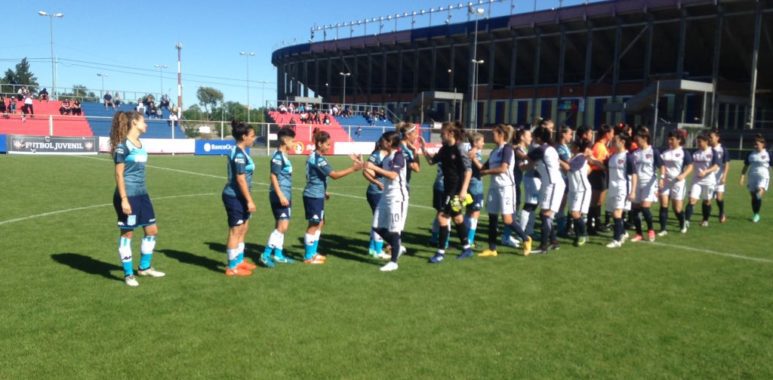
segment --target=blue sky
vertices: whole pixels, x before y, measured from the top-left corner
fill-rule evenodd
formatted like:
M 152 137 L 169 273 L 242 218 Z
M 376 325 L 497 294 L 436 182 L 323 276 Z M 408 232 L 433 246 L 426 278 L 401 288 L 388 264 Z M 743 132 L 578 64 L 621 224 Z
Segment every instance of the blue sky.
M 311 27 L 352 21 L 448 6 L 453 1 L 360 0 L 306 1 L 246 1 L 224 0 L 196 1 L 164 0 L 152 1 L 30 0 L 26 1 L 7 1 L 1 6 L 6 35 L 0 41 L 0 70 L 5 71 L 27 56 L 40 84 L 50 88 L 52 74 L 50 57 L 49 18 L 37 15 L 38 10 L 65 13 L 63 18 L 53 20 L 55 54 L 60 61 L 57 67 L 57 88 L 81 84 L 98 93 L 103 85 L 97 73 L 105 74 L 104 85 L 106 90 L 157 92 L 161 89 L 161 77 L 154 65 L 166 65 L 163 74 L 163 88 L 176 102 L 176 42 L 182 42 L 183 100 L 185 108 L 197 102 L 195 92 L 199 86 L 211 86 L 223 91 L 226 100 L 247 103 L 247 58 L 240 56 L 239 51 L 255 52 L 255 56 L 249 58 L 250 102 L 253 107 L 263 104 L 262 100 L 274 97 L 276 86 L 276 72 L 270 61 L 271 53 L 285 44 L 308 42 Z M 493 16 L 510 13 L 510 0 L 504 0 L 491 6 Z M 516 12 L 532 10 L 535 0 L 514 1 Z M 556 7 L 558 0 L 538 0 L 537 9 Z M 433 15 L 432 25 L 444 22 L 448 12 Z M 466 21 L 465 12 L 454 12 L 452 22 Z M 410 29 L 410 18 L 399 20 L 398 29 Z M 428 16 L 416 18 L 416 27 L 429 25 Z M 349 27 L 339 29 L 339 37 L 349 36 Z M 393 22 L 385 24 L 384 31 L 391 31 L 394 26 Z M 565 0 L 564 4 L 578 4 L 583 0 Z M 372 25 L 371 33 L 378 29 L 377 23 Z M 330 31 L 327 39 L 335 35 L 335 31 Z M 323 34 L 319 31 L 316 38 L 321 39 Z

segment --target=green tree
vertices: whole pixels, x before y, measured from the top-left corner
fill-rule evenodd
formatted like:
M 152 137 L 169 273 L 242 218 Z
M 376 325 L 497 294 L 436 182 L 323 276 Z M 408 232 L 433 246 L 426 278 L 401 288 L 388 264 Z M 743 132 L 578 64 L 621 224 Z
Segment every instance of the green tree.
M 15 67 L 15 70 L 7 69 L 2 79 L 3 86 L 2 87 L 2 92 L 7 93 L 17 91 L 10 85 L 27 85 L 30 91 L 34 93 L 37 92 L 39 85 L 35 76 L 30 70 L 30 65 L 25 56 Z
M 204 111 L 209 115 L 210 109 L 215 107 L 218 102 L 223 102 L 223 93 L 215 88 L 209 87 L 200 87 L 197 91 L 197 97 L 201 106 L 204 107 Z

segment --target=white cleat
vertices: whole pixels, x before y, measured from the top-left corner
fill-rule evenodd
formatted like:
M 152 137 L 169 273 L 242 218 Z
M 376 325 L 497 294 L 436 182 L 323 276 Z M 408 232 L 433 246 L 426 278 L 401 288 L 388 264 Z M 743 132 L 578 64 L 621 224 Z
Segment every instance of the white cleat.
M 125 279 L 126 286 L 127 285 L 131 287 L 138 287 L 139 285 L 139 284 L 135 276 L 133 275 L 129 276 L 126 276 Z
M 387 272 L 396 271 L 398 268 L 398 264 L 394 262 L 391 261 L 386 264 L 379 269 L 382 272 Z
M 379 254 L 376 257 L 382 260 L 389 260 L 391 259 L 391 255 L 383 252 Z
M 707 227 L 709 226 L 709 222 L 707 221 L 702 221 L 701 226 L 702 227 Z
M 667 230 L 663 230 L 663 231 L 658 232 L 657 236 L 662 237 L 666 236 L 668 235 L 668 231 Z
M 612 241 L 605 246 L 608 248 L 618 248 L 622 247 L 622 242 L 615 240 Z
M 143 270 L 138 270 L 138 274 L 141 276 L 146 277 L 152 277 L 157 278 L 164 277 L 166 273 L 158 271 L 151 267 L 147 269 Z
M 406 247 L 401 245 L 400 247 L 400 251 L 399 252 L 398 257 L 400 257 L 405 254 L 407 253 L 407 251 Z
M 502 245 L 510 247 L 519 248 L 520 248 L 521 244 L 521 242 L 514 237 L 511 236 L 509 239 L 502 239 Z

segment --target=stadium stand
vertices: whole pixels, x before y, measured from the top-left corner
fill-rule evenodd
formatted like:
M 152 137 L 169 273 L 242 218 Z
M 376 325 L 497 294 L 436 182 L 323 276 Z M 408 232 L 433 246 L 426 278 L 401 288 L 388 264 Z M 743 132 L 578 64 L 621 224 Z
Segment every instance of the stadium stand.
M 85 115 L 99 117 L 97 118 L 89 118 L 88 122 L 95 136 L 110 136 L 111 120 L 116 111 L 130 111 L 134 110 L 135 104 L 127 103 L 122 104 L 114 110 L 112 109 L 106 109 L 102 103 L 90 102 L 83 102 L 82 108 Z M 163 109 L 163 118 L 145 118 L 148 128 L 144 138 L 172 138 L 172 129 L 168 124 L 169 110 Z M 175 132 L 175 138 L 185 138 L 185 132 L 177 125 Z
M 311 133 L 315 127 L 325 131 L 330 134 L 333 141 L 340 142 L 347 142 L 352 141 L 352 139 L 336 118 L 330 115 L 330 124 L 302 124 L 298 114 L 288 113 L 281 113 L 277 111 L 268 111 L 269 118 L 275 123 L 281 126 L 294 125 L 296 132 L 296 139 L 308 144 L 311 140 Z
M 54 134 L 58 136 L 92 136 L 93 134 L 88 122 L 84 116 L 59 116 L 59 110 L 62 102 L 56 101 L 41 102 L 34 99 L 33 104 L 35 115 L 31 117 L 29 116 L 23 119 L 20 109 L 17 109 L 15 114 L 4 116 L 0 116 L 0 134 L 8 134 L 46 136 L 50 134 L 49 123 L 49 116 L 53 115 L 56 119 L 55 123 Z

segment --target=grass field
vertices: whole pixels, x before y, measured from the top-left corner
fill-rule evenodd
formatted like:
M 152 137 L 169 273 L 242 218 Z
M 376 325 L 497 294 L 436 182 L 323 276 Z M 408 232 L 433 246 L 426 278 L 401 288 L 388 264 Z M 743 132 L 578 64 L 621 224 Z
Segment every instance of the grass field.
M 366 257 L 370 212 L 364 199 L 365 183 L 359 174 L 333 182 L 319 251 L 330 256 L 325 266 L 296 264 L 271 270 L 259 269 L 251 278 L 224 277 L 226 221 L 219 195 L 225 181 L 225 158 L 151 157 L 147 179 L 160 227 L 154 266 L 168 274 L 164 279 L 140 279 L 140 288 L 125 287 L 116 250 L 117 232 L 112 204 L 113 166 L 108 157 L 48 157 L 0 156 L 0 368 L 1 379 L 64 378 L 561 378 L 773 378 L 773 250 L 769 244 L 773 228 L 773 204 L 764 203 L 762 223 L 751 224 L 747 191 L 736 185 L 741 164 L 734 161 L 728 196 L 729 223 L 721 225 L 713 217 L 710 228 L 693 227 L 685 237 L 675 232 L 655 243 L 628 244 L 615 251 L 602 246 L 609 238 L 596 238 L 580 250 L 569 245 L 540 258 L 516 256 L 511 248 L 490 259 L 450 260 L 434 267 L 425 261 L 434 251 L 425 245 L 434 211 L 429 208 L 434 169 L 414 175 L 405 244 L 415 256 L 402 257 L 399 272 L 379 273 L 380 263 Z M 266 194 L 268 159 L 257 156 L 254 192 L 258 206 L 247 240 L 248 256 L 257 258 L 273 226 Z M 303 211 L 300 196 L 304 175 L 302 157 L 296 159 L 294 219 L 286 240 L 286 251 L 297 256 L 302 253 Z M 346 166 L 346 158 L 332 158 L 333 167 Z M 139 238 L 134 240 L 135 264 L 138 258 Z M 478 231 L 486 231 L 484 219 Z

